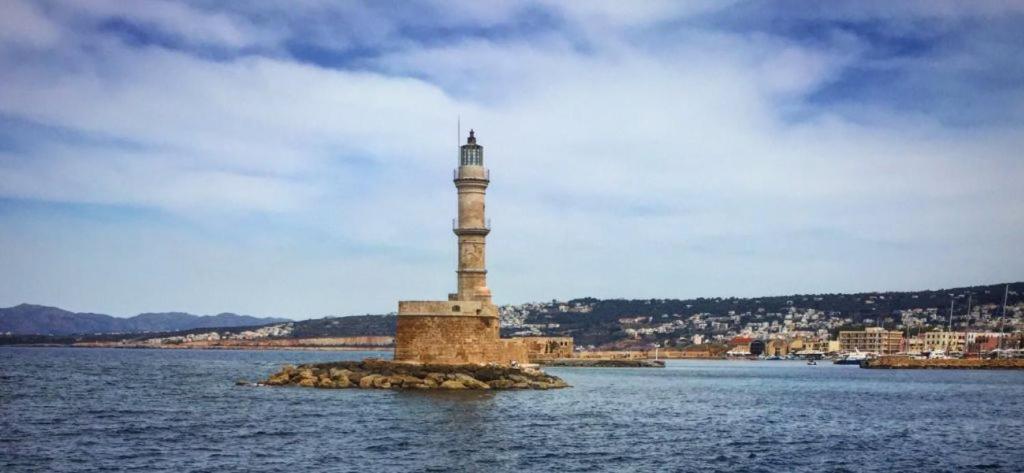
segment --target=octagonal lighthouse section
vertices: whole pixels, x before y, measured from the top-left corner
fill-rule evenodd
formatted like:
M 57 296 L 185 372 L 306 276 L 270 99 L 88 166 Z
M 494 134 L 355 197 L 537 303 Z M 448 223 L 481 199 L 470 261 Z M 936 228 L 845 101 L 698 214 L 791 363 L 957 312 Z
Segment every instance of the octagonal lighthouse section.
M 460 147 L 458 168 L 454 172 L 454 182 L 458 197 L 458 215 L 452 226 L 458 242 L 457 292 L 448 295 L 448 301 L 399 301 L 399 307 L 394 360 L 405 362 L 453 364 L 525 364 L 529 360 L 526 345 L 521 339 L 500 339 L 498 309 L 492 302 L 491 293 L 486 281 L 485 246 L 490 227 L 485 215 L 485 194 L 490 181 L 488 169 L 484 167 L 484 149 L 477 141 L 474 131 L 470 130 L 466 143 Z

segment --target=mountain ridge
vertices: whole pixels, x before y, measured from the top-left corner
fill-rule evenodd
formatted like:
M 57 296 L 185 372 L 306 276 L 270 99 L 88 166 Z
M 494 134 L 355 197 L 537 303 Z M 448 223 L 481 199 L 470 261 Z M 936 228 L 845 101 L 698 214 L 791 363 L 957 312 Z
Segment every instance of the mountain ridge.
M 214 315 L 197 315 L 184 312 L 148 312 L 125 318 L 90 312 L 72 312 L 56 307 L 35 304 L 23 303 L 18 305 L 0 309 L 0 333 L 10 333 L 16 335 L 67 335 L 109 333 L 137 333 L 179 331 L 200 328 L 220 328 L 263 325 L 291 320 L 278 317 L 257 317 L 226 312 Z
M 833 338 L 838 330 L 872 326 L 919 331 L 946 327 L 993 330 L 997 328 L 1005 288 L 1009 286 L 1007 328 L 1010 332 L 1024 328 L 1024 281 L 932 290 L 778 295 L 746 298 L 722 297 L 679 299 L 600 299 L 588 297 L 567 300 L 504 305 L 500 307 L 503 336 L 572 336 L 580 346 L 652 345 L 671 346 L 698 334 L 709 340 L 724 339 L 743 332 L 770 334 L 782 326 L 790 325 L 789 329 L 813 333 L 829 332 Z M 225 313 L 214 316 L 197 316 L 181 312 L 148 312 L 132 317 L 137 324 L 126 323 L 116 332 L 126 334 L 160 333 L 170 335 L 191 330 L 249 328 L 286 322 L 293 326 L 289 338 L 364 336 L 394 336 L 397 318 L 394 314 L 334 316 L 301 320 L 262 318 Z M 102 330 L 104 322 L 113 317 L 101 314 L 68 312 L 56 307 L 22 305 L 0 310 L 0 334 L 57 336 L 111 334 Z M 19 308 L 36 310 L 41 321 L 50 323 L 50 333 L 24 331 L 16 332 L 9 328 L 8 312 Z M 66 320 L 58 316 L 68 314 L 80 316 L 79 332 L 72 332 Z M 952 295 L 955 317 L 948 316 Z M 107 335 L 87 338 L 112 338 Z M 164 323 L 169 317 L 175 323 Z M 966 314 L 970 302 L 971 314 Z

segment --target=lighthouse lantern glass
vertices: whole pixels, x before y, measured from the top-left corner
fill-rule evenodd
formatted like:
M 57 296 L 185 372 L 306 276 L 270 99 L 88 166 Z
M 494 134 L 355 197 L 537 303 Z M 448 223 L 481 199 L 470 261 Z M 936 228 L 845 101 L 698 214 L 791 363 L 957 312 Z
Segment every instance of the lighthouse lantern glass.
M 471 165 L 476 166 L 483 166 L 482 146 L 471 143 L 462 146 L 460 156 L 460 165 L 463 166 Z

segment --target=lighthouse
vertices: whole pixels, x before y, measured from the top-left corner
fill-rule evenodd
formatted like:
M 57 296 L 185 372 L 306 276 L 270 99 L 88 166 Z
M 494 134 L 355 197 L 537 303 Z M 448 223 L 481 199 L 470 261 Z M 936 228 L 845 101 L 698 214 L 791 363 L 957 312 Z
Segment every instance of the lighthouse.
M 466 143 L 460 147 L 459 165 L 454 174 L 454 181 L 458 196 L 458 216 L 452 227 L 458 241 L 457 293 L 449 296 L 450 299 L 490 302 L 491 295 L 486 282 L 485 250 L 486 238 L 490 231 L 489 221 L 485 217 L 485 194 L 490 181 L 489 172 L 483 163 L 483 147 L 477 143 L 474 130 L 470 130 Z
M 457 238 L 458 252 L 456 291 L 442 301 L 400 301 L 399 305 L 394 357 L 395 361 L 415 363 L 457 364 L 478 363 L 524 363 L 528 361 L 526 343 L 521 339 L 500 339 L 498 308 L 492 303 L 491 292 L 487 285 L 485 253 L 486 239 L 491 229 L 485 213 L 485 195 L 490 182 L 489 170 L 484 166 L 484 149 L 478 142 L 474 130 L 470 130 L 466 142 L 459 147 L 458 163 L 453 175 L 458 204 L 457 217 L 453 220 L 452 229 Z

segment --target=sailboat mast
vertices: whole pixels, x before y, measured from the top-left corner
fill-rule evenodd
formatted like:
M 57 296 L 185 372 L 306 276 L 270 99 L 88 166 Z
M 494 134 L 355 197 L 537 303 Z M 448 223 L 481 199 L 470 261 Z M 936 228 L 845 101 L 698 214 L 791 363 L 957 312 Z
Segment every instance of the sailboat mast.
M 1001 355 L 1003 347 L 1003 343 L 1004 337 L 1003 333 L 1006 313 L 1006 308 L 1008 296 L 1008 283 L 1004 290 L 1004 299 L 1003 303 L 999 329 L 999 350 Z
M 970 323 L 971 305 L 973 293 L 969 293 L 968 303 L 967 308 L 965 315 L 966 327 L 969 327 Z
M 951 327 L 953 315 L 954 305 L 955 298 L 951 298 L 951 299 L 948 322 L 947 328 L 947 332 L 951 332 Z
M 904 315 L 903 318 L 904 329 L 906 333 L 905 341 L 904 346 L 904 352 L 909 354 L 910 350 L 910 325 L 907 320 L 907 316 Z
M 965 316 L 965 322 L 962 324 L 964 332 L 965 338 L 963 345 L 963 353 L 966 358 L 969 352 L 967 344 L 966 333 L 970 328 L 970 320 L 971 305 L 973 293 L 968 293 L 969 297 L 968 298 L 967 310 Z

